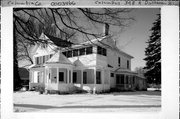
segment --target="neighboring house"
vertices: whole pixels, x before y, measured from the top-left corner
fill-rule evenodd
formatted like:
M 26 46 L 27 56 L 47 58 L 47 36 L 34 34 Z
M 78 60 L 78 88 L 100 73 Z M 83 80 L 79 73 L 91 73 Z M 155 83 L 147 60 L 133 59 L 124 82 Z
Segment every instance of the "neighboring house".
M 131 62 L 132 56 L 122 51 L 117 48 L 115 42 L 108 34 L 107 30 L 105 28 L 105 36 L 101 38 L 91 40 L 91 41 L 84 42 L 78 45 L 73 45 L 68 48 L 60 48 L 55 45 L 50 45 L 46 47 L 48 48 L 37 47 L 34 53 L 33 58 L 34 64 L 30 68 L 30 82 L 29 87 L 30 89 L 38 85 L 44 85 L 46 90 L 54 90 L 62 92 L 68 92 L 75 89 L 74 87 L 78 87 L 83 90 L 99 92 L 108 91 L 111 89 L 126 90 L 135 90 L 139 82 L 138 79 L 137 73 L 131 71 Z M 53 40 L 48 38 L 45 34 L 41 33 L 40 39 L 49 40 L 47 41 L 53 42 Z M 139 85 L 144 85 L 143 83 Z

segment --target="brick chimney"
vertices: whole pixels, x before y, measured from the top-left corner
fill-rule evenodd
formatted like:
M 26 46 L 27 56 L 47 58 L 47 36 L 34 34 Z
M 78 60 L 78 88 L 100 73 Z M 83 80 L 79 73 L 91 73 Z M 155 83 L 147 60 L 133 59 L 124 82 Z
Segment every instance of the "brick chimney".
M 109 34 L 109 24 L 107 23 L 104 24 L 104 28 L 103 31 L 104 29 L 103 34 L 106 36 L 110 35 Z

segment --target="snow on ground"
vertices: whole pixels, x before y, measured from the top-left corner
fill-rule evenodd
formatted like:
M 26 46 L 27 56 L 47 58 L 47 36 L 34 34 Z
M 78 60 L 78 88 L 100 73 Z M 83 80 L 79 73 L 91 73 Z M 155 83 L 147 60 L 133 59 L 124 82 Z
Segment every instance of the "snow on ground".
M 161 92 L 159 91 L 153 91 L 121 92 L 117 93 L 97 94 L 96 95 L 90 94 L 72 94 L 64 95 L 50 94 L 46 95 L 44 94 L 40 95 L 39 93 L 35 92 L 31 92 L 27 91 L 29 92 L 18 92 L 14 93 L 14 111 L 17 112 L 130 112 L 159 112 L 161 108 Z

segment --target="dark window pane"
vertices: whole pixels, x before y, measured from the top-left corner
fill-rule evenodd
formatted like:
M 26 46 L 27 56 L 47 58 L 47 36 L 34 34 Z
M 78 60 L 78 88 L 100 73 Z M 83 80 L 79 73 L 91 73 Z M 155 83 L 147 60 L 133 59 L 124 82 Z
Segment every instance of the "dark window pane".
M 74 50 L 73 51 L 73 56 L 75 56 L 73 57 L 78 56 L 78 50 L 76 49 Z
M 85 48 L 81 48 L 83 49 L 79 49 L 79 55 L 85 55 Z
M 67 57 L 72 57 L 72 51 L 68 51 L 67 53 Z
M 118 57 L 118 64 L 120 68 L 121 63 L 121 59 L 122 58 Z
M 36 62 L 36 64 L 40 64 L 40 57 L 35 58 L 37 59 Z
M 63 55 L 67 57 L 67 52 L 62 52 Z
M 64 72 L 59 72 L 59 81 L 64 81 Z
M 104 47 L 103 50 L 102 55 L 106 56 L 107 55 L 107 51 Z
M 127 75 L 126 78 L 126 84 L 130 83 L 128 81 L 129 77 Z
M 87 84 L 87 72 L 83 72 L 83 84 Z
M 43 56 L 43 63 L 45 63 L 45 56 Z
M 100 71 L 96 71 L 96 84 L 101 84 L 101 72 Z
M 127 69 L 129 69 L 129 61 L 127 59 Z
M 106 49 L 99 46 L 97 48 L 97 54 L 98 54 L 106 56 L 107 52 Z
M 135 76 L 133 76 L 133 84 L 135 84 Z
M 102 54 L 102 49 L 99 45 L 97 48 L 97 54 Z
M 121 82 L 119 83 L 124 84 L 124 75 L 120 75 L 120 78 Z
M 118 73 L 116 76 L 116 84 L 120 84 L 120 75 Z
M 91 47 L 87 47 L 86 50 L 86 54 L 92 54 L 92 45 Z
M 77 81 L 77 72 L 73 72 L 73 83 L 76 83 Z
M 111 77 L 114 77 L 114 73 L 111 73 Z

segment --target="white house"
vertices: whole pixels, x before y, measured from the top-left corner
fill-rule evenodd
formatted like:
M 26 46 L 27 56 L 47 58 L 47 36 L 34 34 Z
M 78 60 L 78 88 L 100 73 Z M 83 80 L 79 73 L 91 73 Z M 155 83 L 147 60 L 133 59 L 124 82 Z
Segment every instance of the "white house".
M 55 45 L 49 45 L 47 48 L 37 47 L 33 54 L 33 58 L 34 64 L 30 68 L 30 80 L 29 87 L 30 89 L 38 85 L 44 85 L 46 90 L 52 90 L 62 92 L 68 92 L 77 89 L 77 87 L 82 90 L 100 92 L 107 91 L 111 89 L 126 90 L 135 90 L 139 84 L 139 81 L 141 81 L 141 89 L 146 89 L 146 81 L 142 78 L 138 78 L 137 74 L 131 71 L 131 62 L 132 56 L 122 51 L 117 48 L 114 40 L 108 35 L 106 30 L 106 34 L 104 37 L 85 42 L 78 45 L 73 45 L 68 48 L 60 48 Z M 47 36 L 42 33 L 39 39 L 45 39 L 51 41 Z

